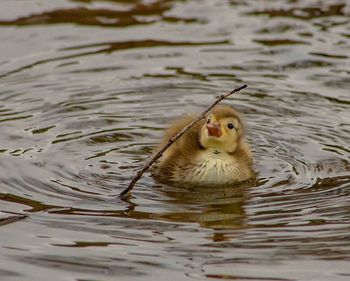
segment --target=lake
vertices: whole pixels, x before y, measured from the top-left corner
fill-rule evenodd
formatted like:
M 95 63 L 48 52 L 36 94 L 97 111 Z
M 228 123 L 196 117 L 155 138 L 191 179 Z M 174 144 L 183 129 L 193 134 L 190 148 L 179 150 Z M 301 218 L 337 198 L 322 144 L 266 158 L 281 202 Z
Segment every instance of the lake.
M 346 0 L 313 1 L 287 0 L 177 0 L 2 0 L 0 12 L 0 201 L 0 279 L 21 281 L 62 280 L 91 281 L 130 280 L 217 280 L 260 281 L 346 281 L 350 278 L 350 2 Z M 117 196 L 149 158 L 168 124 L 179 116 L 200 113 L 219 95 L 243 84 L 249 86 L 225 101 L 243 114 L 247 129 L 247 138 L 252 147 L 257 180 L 252 183 L 216 188 L 182 188 L 160 183 L 147 172 L 137 184 L 128 199 L 122 200 Z

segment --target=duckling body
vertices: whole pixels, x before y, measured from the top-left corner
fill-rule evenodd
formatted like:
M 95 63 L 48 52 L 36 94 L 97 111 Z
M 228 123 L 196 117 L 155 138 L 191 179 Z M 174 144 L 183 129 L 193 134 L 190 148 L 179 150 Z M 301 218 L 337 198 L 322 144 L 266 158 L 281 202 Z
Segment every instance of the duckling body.
M 243 138 L 244 129 L 240 118 L 237 112 L 233 109 L 227 106 L 216 106 L 208 115 L 206 119 L 199 122 L 188 131 L 163 153 L 162 157 L 155 164 L 151 171 L 152 174 L 161 180 L 177 184 L 206 185 L 217 185 L 232 184 L 244 181 L 250 179 L 253 175 L 251 153 L 248 145 Z M 166 132 L 160 147 L 164 145 L 169 139 L 174 136 L 183 128 L 196 118 L 188 116 L 174 123 Z

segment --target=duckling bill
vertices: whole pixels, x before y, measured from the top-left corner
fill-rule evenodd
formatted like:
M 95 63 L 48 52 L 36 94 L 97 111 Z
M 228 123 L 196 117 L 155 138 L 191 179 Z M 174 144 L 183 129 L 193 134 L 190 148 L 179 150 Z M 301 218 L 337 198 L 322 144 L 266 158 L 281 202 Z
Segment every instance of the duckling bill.
M 203 185 L 201 186 L 212 185 L 234 184 L 245 181 L 253 177 L 254 173 L 252 169 L 252 160 L 250 148 L 244 138 L 244 128 L 239 114 L 232 108 L 228 106 L 216 106 L 212 110 L 206 117 L 206 119 L 200 121 L 179 138 L 174 144 L 167 149 L 151 169 L 151 173 L 160 180 L 176 184 Z M 162 142 L 158 150 L 167 143 L 170 138 L 174 136 L 196 118 L 188 116 L 177 121 L 166 131 Z

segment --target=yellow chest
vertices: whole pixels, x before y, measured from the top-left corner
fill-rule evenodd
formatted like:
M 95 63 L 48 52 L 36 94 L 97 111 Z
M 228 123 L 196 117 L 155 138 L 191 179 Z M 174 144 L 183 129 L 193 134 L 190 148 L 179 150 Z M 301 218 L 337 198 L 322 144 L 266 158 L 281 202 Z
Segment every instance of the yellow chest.
M 222 184 L 231 183 L 243 180 L 242 177 L 242 169 L 244 169 L 236 159 L 230 155 L 223 153 L 215 153 L 215 151 L 206 151 L 199 155 L 198 155 L 191 173 L 187 174 L 186 181 L 195 184 L 206 184 L 204 185 L 213 184 Z

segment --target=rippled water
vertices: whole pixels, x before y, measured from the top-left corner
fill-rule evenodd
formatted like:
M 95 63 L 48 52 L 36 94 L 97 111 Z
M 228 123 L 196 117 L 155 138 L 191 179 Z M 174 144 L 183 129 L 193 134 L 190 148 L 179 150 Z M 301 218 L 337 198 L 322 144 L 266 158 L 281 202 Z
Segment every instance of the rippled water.
M 83 0 L 76 1 L 2 0 L 0 12 L 0 126 L 1 133 L 0 158 L 1 171 L 0 178 L 0 275 L 2 280 L 189 280 L 231 280 L 288 281 L 294 280 L 341 281 L 350 280 L 350 67 L 350 3 L 346 0 L 313 1 L 205 0 L 201 1 Z M 257 183 L 219 189 L 181 189 L 158 183 L 147 174 L 138 183 L 129 201 L 121 201 L 116 197 L 147 159 L 169 121 L 183 114 L 199 112 L 217 96 L 244 83 L 249 87 L 227 101 L 244 114 L 249 130 L 248 137 L 254 151 L 255 170 L 260 174 Z

